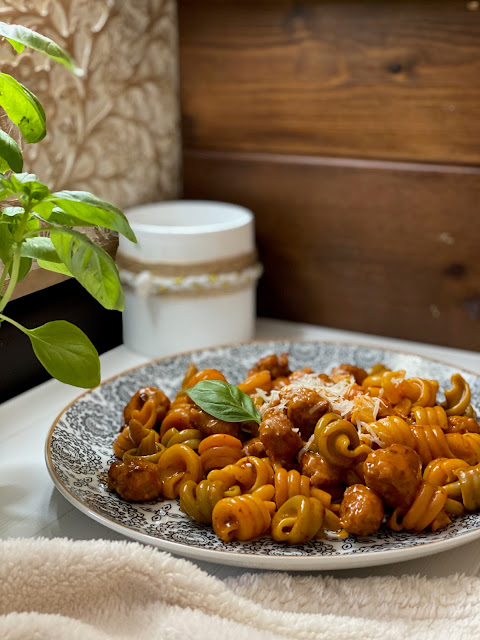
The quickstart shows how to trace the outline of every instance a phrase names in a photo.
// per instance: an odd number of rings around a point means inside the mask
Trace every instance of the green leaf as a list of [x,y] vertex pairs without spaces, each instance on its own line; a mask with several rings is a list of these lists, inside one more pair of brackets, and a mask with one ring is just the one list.
[[60,259],[77,280],[98,302],[108,309],[123,310],[124,306],[124,295],[115,263],[109,254],[90,240],[83,234],[75,230],[54,228],[50,230],[50,236]]
[[24,211],[23,207],[12,206],[8,206],[1,210],[1,214],[10,217],[17,217],[23,215]]
[[[32,259],[27,257],[23,257],[20,259],[19,268],[17,282],[21,282],[26,276],[29,272],[31,268],[32,264]],[[11,276],[11,269],[13,265],[12,264],[9,270]]]
[[29,238],[24,241],[21,246],[21,253],[22,257],[27,257],[39,260],[44,260],[51,263],[61,263],[60,259],[54,246],[51,239],[47,237],[35,237],[33,238]]
[[16,192],[22,193],[29,197],[30,199],[40,201],[50,195],[50,191],[46,185],[42,182],[39,179],[35,174],[23,173],[12,173],[10,176],[10,182]]
[[46,125],[45,114],[42,106],[34,94],[8,74],[0,73],[0,104],[4,109],[11,121],[18,126],[24,138],[27,143],[33,143],[38,142],[44,138],[46,134]]
[[17,143],[10,136],[0,129],[0,171],[4,171],[10,169],[17,172],[22,171],[23,165],[23,159],[21,151]]
[[11,45],[17,53],[22,53],[25,47],[25,45],[21,44],[18,42],[9,38],[6,38],[6,39]]
[[40,259],[38,259],[37,262],[38,266],[46,270],[62,274],[68,276],[73,277],[73,275],[63,263],[59,262],[52,262]]
[[5,37],[20,54],[25,46],[40,52],[71,70],[75,74],[81,76],[83,72],[67,52],[61,47],[49,38],[20,25],[10,24],[0,22],[0,36]]
[[55,206],[50,202],[42,202],[38,208],[44,208],[47,204],[53,207],[51,213],[46,213],[42,218],[53,224],[70,227],[89,226],[96,226],[96,223],[91,223],[71,215],[65,212],[60,208]]
[[12,255],[13,245],[14,240],[10,225],[6,224],[0,224],[0,259],[4,264],[8,262]]
[[96,225],[117,231],[133,242],[136,242],[136,238],[130,226],[126,217],[122,211],[110,203],[106,202],[87,192],[77,191],[61,191],[50,195],[44,202],[34,208],[48,220],[51,213],[46,210],[46,203],[52,203],[69,215],[73,216],[83,224]]
[[0,200],[4,199],[10,195],[15,194],[15,191],[8,176],[3,173],[0,173]]
[[39,361],[51,375],[62,382],[76,386],[87,388],[95,387],[100,381],[100,364],[97,351],[87,336],[76,326],[66,321],[60,320],[50,322],[31,330],[24,330],[29,337],[34,351]]
[[[15,242],[19,239],[16,236],[18,228],[22,221],[24,214],[23,208],[19,207],[7,207],[2,211],[0,211],[0,258],[5,264],[11,258]],[[24,228],[24,232],[38,231],[39,226],[39,222],[32,214],[27,220]],[[30,269],[31,261],[23,258],[21,259],[19,276],[22,280]]]
[[250,397],[235,386],[220,380],[205,380],[197,383],[194,387],[186,390],[187,395],[202,409],[211,415],[227,422],[233,422],[254,421],[260,424],[261,420],[261,414],[254,405]]

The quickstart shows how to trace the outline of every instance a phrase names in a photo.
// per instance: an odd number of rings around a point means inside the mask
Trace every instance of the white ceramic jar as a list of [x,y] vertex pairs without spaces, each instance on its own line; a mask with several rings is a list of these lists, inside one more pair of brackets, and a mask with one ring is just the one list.
[[257,261],[255,250],[253,214],[247,209],[231,204],[203,201],[173,201],[138,206],[125,212],[138,240],[137,245],[120,236],[117,263],[125,292],[125,309],[123,315],[123,336],[125,347],[152,358],[225,343],[250,340],[253,336],[255,316],[255,288],[261,269]]

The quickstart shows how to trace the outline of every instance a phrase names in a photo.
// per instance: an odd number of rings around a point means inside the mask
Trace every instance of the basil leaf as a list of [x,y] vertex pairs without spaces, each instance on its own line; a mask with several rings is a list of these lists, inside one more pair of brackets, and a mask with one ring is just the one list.
[[43,108],[34,94],[8,74],[0,73],[0,105],[3,107],[9,118],[20,130],[24,138],[27,143],[33,143],[38,142],[44,138],[46,134],[46,120]]
[[11,44],[11,45],[17,53],[22,53],[25,47],[26,46],[12,39],[8,38],[5,39]]
[[57,263],[61,262],[56,250],[50,238],[46,237],[35,237],[33,238],[29,238],[24,241],[21,246],[21,255],[24,257],[43,260],[50,262]]
[[[45,209],[43,219],[53,224],[69,227],[101,226],[96,223],[86,221],[71,215],[65,212],[60,208],[55,206],[50,202],[52,209],[50,213]],[[42,208],[48,203],[43,203],[38,209]]]
[[43,269],[68,276],[73,278],[73,275],[65,265],[61,262],[53,262],[41,259],[37,259],[37,265]]
[[26,173],[13,173],[10,177],[10,182],[15,191],[22,193],[27,196],[31,200],[42,200],[50,194],[48,187],[38,179],[37,175]]
[[83,234],[71,229],[51,228],[50,236],[59,258],[77,280],[96,300],[106,308],[122,311],[124,307],[124,296],[116,265],[109,254]]
[[4,171],[10,169],[17,172],[22,171],[23,165],[23,159],[21,151],[18,145],[7,133],[0,129],[0,171]]
[[254,421],[260,424],[261,420],[261,414],[255,406],[250,397],[235,386],[220,380],[205,380],[197,383],[194,387],[186,390],[187,395],[202,409],[211,415],[227,422],[233,422]]
[[97,350],[86,335],[78,327],[64,320],[49,322],[32,330],[22,329],[29,336],[34,351],[39,361],[52,376],[64,383],[85,388],[95,387],[100,381],[100,364]]
[[18,217],[22,215],[23,215],[24,211],[23,207],[11,206],[9,206],[4,208],[1,212],[2,215],[10,217]]
[[0,259],[4,264],[8,262],[12,255],[14,239],[14,237],[9,224],[0,224]]
[[[32,265],[32,259],[28,257],[20,257],[19,268],[17,282],[21,282],[26,276],[29,272]],[[11,275],[12,266],[11,264],[9,271],[10,275]]]
[[15,195],[15,190],[8,176],[3,173],[0,173],[0,200],[3,200],[10,195]]
[[82,76],[83,72],[65,50],[49,38],[33,31],[21,25],[11,24],[0,22],[0,37],[4,36],[17,52],[21,53],[25,46],[40,52],[57,62],[63,65],[77,75]]
[[52,203],[63,211],[82,223],[91,224],[117,231],[133,242],[136,242],[136,238],[124,213],[119,209],[110,203],[102,200],[87,192],[79,191],[62,191],[51,194],[45,202],[35,207],[35,210],[42,214],[48,220],[52,210],[47,211],[46,208],[47,203]]

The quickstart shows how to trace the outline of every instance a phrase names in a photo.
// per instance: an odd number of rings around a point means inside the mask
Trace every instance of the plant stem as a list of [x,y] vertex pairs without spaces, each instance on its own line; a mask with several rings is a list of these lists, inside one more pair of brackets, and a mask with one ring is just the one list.
[[5,263],[3,270],[2,275],[0,279],[0,295],[3,288],[6,278],[9,269],[11,264],[11,259],[6,265]]
[[10,280],[4,295],[0,302],[0,313],[5,308],[11,297],[17,283],[20,263],[21,255],[21,247],[22,246],[18,245],[14,252],[12,268]]
[[13,259],[10,280],[4,295],[0,302],[0,313],[5,308],[11,297],[17,284],[19,272],[21,256],[21,244],[23,240],[23,235],[25,227],[27,223],[30,212],[30,201],[27,206],[24,207],[24,213],[15,235],[16,245],[13,254]]
[[13,325],[17,328],[24,333],[28,334],[28,330],[24,327],[12,319],[2,314],[0,314],[0,321],[4,321],[8,322]]

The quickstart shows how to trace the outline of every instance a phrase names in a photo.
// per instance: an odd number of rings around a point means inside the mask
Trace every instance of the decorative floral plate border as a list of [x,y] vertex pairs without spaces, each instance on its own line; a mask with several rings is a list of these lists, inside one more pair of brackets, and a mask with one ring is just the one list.
[[447,364],[408,353],[350,344],[314,341],[256,341],[254,342],[201,350],[161,359],[119,374],[80,396],[61,413],[53,424],[46,441],[46,463],[54,484],[67,499],[82,512],[106,526],[131,538],[192,559],[255,568],[283,570],[306,570],[341,569],[391,563],[441,552],[480,537],[480,514],[474,513],[458,518],[443,530],[418,534],[391,531],[384,527],[375,535],[364,538],[326,539],[292,547],[264,538],[244,543],[223,543],[210,528],[195,523],[179,510],[177,502],[168,500],[143,504],[126,503],[106,487],[106,474],[113,459],[112,444],[122,422],[123,407],[140,387],[150,385],[160,387],[171,399],[178,390],[188,365],[192,362],[199,368],[219,368],[231,383],[240,382],[257,358],[270,354],[288,352],[292,368],[311,367],[315,370],[328,372],[334,366],[346,362],[367,368],[380,361],[392,369],[406,369],[407,375],[433,378],[439,381],[441,390],[450,386],[450,376],[459,371],[471,385],[472,398],[480,400],[480,376]]

